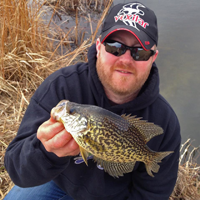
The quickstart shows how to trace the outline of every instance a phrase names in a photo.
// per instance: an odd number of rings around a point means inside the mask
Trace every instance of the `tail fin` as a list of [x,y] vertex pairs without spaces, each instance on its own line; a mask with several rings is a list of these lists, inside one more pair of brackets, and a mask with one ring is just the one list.
[[154,174],[153,176],[152,172],[156,173],[158,172],[160,167],[157,163],[160,163],[162,159],[169,155],[169,154],[173,153],[173,151],[169,151],[167,152],[157,152],[156,151],[155,156],[153,156],[151,161],[147,163],[146,164],[146,168],[147,172],[150,176],[154,177]]

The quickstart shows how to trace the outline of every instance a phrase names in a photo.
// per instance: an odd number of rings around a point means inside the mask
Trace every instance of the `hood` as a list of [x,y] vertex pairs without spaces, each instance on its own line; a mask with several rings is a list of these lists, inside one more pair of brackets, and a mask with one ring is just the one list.
[[90,47],[90,48],[88,52],[88,63],[89,67],[90,85],[92,91],[94,95],[94,97],[97,103],[97,105],[109,110],[118,114],[128,113],[132,113],[142,109],[144,109],[153,103],[157,98],[159,94],[159,78],[158,69],[155,63],[153,63],[151,71],[149,76],[147,80],[141,90],[138,96],[132,101],[119,105],[114,105],[112,106],[110,101],[107,97],[105,93],[102,85],[98,77],[96,69],[96,46],[95,44]]

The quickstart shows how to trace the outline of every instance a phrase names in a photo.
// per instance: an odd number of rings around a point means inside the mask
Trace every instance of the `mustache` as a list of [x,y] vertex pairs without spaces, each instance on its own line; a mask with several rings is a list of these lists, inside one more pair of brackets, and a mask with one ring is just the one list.
[[112,66],[112,70],[121,69],[121,70],[125,70],[131,72],[135,72],[135,70],[133,66],[128,64],[121,63],[117,63]]

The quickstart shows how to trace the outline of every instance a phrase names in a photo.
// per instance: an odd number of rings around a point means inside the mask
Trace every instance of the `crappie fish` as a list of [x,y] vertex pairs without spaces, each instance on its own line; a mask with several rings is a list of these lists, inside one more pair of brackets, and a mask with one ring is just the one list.
[[54,119],[64,124],[66,130],[72,135],[74,139],[80,147],[80,152],[86,164],[87,164],[87,157],[92,154],[95,161],[101,166],[102,166],[107,173],[114,177],[124,176],[122,175],[132,171],[137,160],[145,164],[147,172],[150,176],[154,177],[152,172],[157,173],[160,167],[157,163],[160,163],[162,159],[172,153],[172,151],[164,152],[156,152],[151,150],[146,144],[152,138],[163,133],[163,129],[160,127],[154,124],[141,119],[134,116],[126,115],[121,116],[99,107],[90,105],[84,105],[71,102],[67,100],[63,100],[57,104],[57,106],[52,109],[51,114]]

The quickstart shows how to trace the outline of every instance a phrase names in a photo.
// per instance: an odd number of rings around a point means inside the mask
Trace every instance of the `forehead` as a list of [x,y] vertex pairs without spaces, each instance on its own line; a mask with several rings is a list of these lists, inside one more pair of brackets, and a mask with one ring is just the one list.
[[108,38],[114,40],[116,40],[125,44],[128,45],[133,46],[131,45],[139,44],[139,42],[136,38],[131,32],[123,30],[118,30],[120,31],[116,31],[109,36]]

